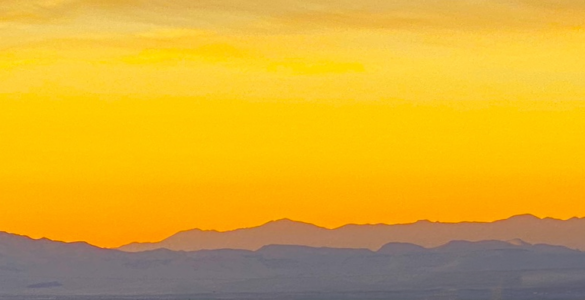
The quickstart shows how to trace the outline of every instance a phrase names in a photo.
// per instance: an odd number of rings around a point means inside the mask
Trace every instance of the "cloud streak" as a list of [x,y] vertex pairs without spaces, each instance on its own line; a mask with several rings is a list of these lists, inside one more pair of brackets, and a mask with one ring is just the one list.
[[4,22],[33,24],[43,22],[82,22],[93,15],[100,15],[103,22],[121,19],[130,22],[147,23],[160,26],[175,26],[193,28],[206,27],[218,30],[235,29],[244,25],[249,30],[260,23],[274,30],[282,30],[283,26],[304,29],[311,27],[405,29],[427,28],[468,30],[492,28],[533,29],[554,24],[565,24],[573,26],[584,22],[585,10],[585,2],[573,0],[563,1],[541,0],[497,0],[483,1],[457,0],[448,2],[415,0],[384,1],[366,0],[362,1],[298,0],[289,1],[277,0],[270,1],[208,0],[195,1],[179,0],[172,1],[152,0],[35,0],[29,1],[5,0],[0,3],[0,21]]

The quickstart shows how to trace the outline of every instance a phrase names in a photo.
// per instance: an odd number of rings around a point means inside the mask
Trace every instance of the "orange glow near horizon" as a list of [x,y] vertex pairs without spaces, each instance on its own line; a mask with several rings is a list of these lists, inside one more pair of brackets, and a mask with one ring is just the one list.
[[158,241],[180,230],[194,228],[224,230],[254,226],[279,218],[289,218],[331,228],[350,223],[408,223],[423,219],[446,222],[494,220],[525,213],[565,219],[585,215],[585,49],[585,5],[544,0],[485,2],[453,1],[450,7],[437,7],[420,0],[385,3],[368,0],[357,6],[341,1],[263,2],[256,6],[229,0],[222,5],[208,0],[194,6],[183,0],[164,5],[157,1],[31,0],[29,5],[11,0],[0,3],[0,230],[67,241],[83,240],[109,248],[135,241]]

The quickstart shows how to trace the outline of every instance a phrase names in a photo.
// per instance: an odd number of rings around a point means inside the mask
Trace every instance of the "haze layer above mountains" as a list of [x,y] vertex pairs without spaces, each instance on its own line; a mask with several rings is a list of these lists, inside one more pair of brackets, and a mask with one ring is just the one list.
[[340,248],[362,248],[376,251],[389,242],[410,243],[426,247],[436,247],[455,240],[475,241],[490,240],[508,241],[516,239],[520,239],[529,243],[559,245],[574,249],[585,249],[585,218],[575,218],[563,220],[548,218],[543,219],[530,215],[520,215],[503,220],[486,223],[473,222],[445,223],[422,221],[410,224],[390,225],[381,224],[373,225],[347,225],[334,229],[329,229],[306,223],[285,219],[269,222],[258,227],[239,229],[225,232],[207,231],[196,229],[180,232],[162,241],[155,243],[134,243],[120,247],[122,251],[135,252],[165,248],[171,250],[194,251],[200,250],[227,249],[256,250],[271,244]]

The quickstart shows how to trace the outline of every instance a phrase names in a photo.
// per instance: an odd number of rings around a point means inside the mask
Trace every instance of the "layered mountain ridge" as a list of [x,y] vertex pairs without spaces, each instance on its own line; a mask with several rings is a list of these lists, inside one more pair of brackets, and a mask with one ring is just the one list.
[[328,229],[311,224],[284,219],[270,222],[257,227],[239,229],[224,232],[195,229],[180,232],[156,243],[133,243],[120,247],[119,251],[136,252],[163,248],[173,250],[190,251],[218,249],[233,249],[256,250],[266,245],[274,244],[340,248],[365,248],[375,251],[387,243],[391,242],[415,244],[425,247],[436,247],[454,240],[476,241],[491,240],[509,241],[516,239],[535,244],[545,244],[565,246],[574,249],[585,249],[585,219],[577,218],[562,220],[547,218],[542,219],[531,215],[518,215],[508,219],[492,222],[475,222],[447,223],[424,221],[408,224],[388,225],[384,224],[366,225],[349,224],[335,229]]
[[37,295],[113,295],[124,295],[147,300],[143,295],[200,295],[187,297],[194,299],[226,299],[230,294],[239,299],[250,294],[277,299],[281,293],[316,293],[311,299],[329,299],[338,293],[354,293],[359,298],[368,293],[378,293],[387,298],[389,293],[404,293],[406,299],[442,297],[444,293],[482,293],[490,296],[493,291],[510,291],[518,299],[518,291],[534,298],[534,290],[547,289],[548,296],[558,289],[578,293],[585,283],[585,253],[565,247],[540,244],[534,245],[521,240],[506,241],[454,241],[432,248],[403,243],[387,243],[377,251],[365,249],[314,247],[299,245],[266,245],[254,251],[226,249],[188,252],[163,249],[134,253],[99,248],[83,243],[61,243],[45,239],[35,240],[22,236],[0,233],[0,295],[16,295],[27,298]]

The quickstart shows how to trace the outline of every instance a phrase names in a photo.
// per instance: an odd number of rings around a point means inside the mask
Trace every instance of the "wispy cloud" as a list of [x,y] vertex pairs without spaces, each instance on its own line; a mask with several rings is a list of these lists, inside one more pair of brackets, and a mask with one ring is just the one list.
[[574,25],[583,21],[585,14],[585,2],[574,0],[561,1],[545,0],[509,0],[473,1],[469,0],[439,1],[411,0],[387,1],[368,0],[360,1],[338,0],[293,0],[289,1],[277,0],[270,1],[206,0],[195,1],[181,0],[170,1],[154,0],[33,0],[29,1],[5,0],[0,3],[0,21],[5,22],[38,23],[68,19],[73,22],[83,22],[85,18],[93,14],[103,14],[102,22],[114,20],[114,16],[130,22],[141,22],[164,26],[187,27],[211,27],[219,30],[253,24],[259,21],[268,22],[276,27],[284,25],[301,26],[328,26],[361,28],[366,27],[400,29],[417,28],[421,26],[429,28],[456,28],[462,30],[472,30],[476,28],[538,28],[552,23]]
[[[248,64],[267,71],[300,75],[346,73],[358,73],[369,70],[381,60],[389,60],[391,50],[398,56],[406,56],[424,53],[425,58],[432,57],[438,48],[464,46],[479,48],[506,44],[518,36],[540,37],[540,34],[524,35],[524,32],[554,29],[572,30],[585,28],[585,2],[574,0],[561,1],[545,0],[455,0],[451,1],[427,0],[404,0],[390,1],[368,0],[265,0],[251,1],[229,0],[28,0],[0,0],[0,51],[34,51],[33,58],[88,59],[98,61],[173,65],[182,62],[192,62],[218,64]],[[485,31],[513,32],[522,34],[495,40]],[[527,54],[526,42],[516,46],[523,55]],[[565,38],[566,45],[577,45],[573,39]],[[11,58],[0,58],[7,65]],[[411,46],[415,42],[429,47]],[[545,49],[538,53],[552,53]]]

